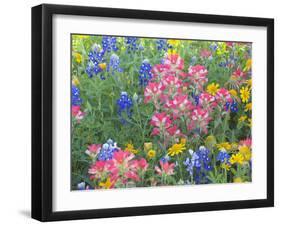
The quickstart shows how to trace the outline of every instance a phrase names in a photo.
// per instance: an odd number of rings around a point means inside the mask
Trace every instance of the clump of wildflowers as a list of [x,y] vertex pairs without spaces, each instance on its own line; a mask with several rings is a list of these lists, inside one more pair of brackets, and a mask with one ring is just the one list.
[[142,50],[142,44],[141,46],[139,38],[135,37],[125,37],[125,45],[127,49],[127,52],[133,52],[138,50]]
[[114,153],[120,149],[117,147],[117,143],[110,139],[108,139],[106,143],[103,144],[101,149],[98,154],[98,160],[103,161],[107,160],[112,159]]
[[112,51],[116,52],[118,49],[117,45],[117,41],[116,37],[104,36],[103,35],[102,42],[103,51],[111,52]]
[[172,48],[172,46],[168,43],[166,39],[157,39],[156,42],[156,46],[158,51],[162,51],[162,50],[166,52],[168,49]]

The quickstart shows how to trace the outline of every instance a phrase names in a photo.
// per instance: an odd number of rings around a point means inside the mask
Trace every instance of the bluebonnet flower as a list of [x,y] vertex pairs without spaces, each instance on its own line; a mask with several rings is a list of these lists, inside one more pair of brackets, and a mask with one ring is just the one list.
[[132,109],[133,103],[132,98],[128,96],[127,92],[121,92],[120,97],[117,101],[118,114],[121,119],[121,121],[124,125],[126,122],[122,114],[123,112],[130,118],[132,114]]
[[196,184],[208,183],[208,179],[206,177],[206,171],[208,171],[212,170],[210,155],[210,150],[203,146],[200,146],[199,149],[194,152],[193,150],[189,149],[190,159],[189,157],[182,163],[186,166],[186,170],[190,173],[189,174],[194,177],[195,181]]
[[199,160],[201,160],[201,164],[202,164],[205,170],[211,170],[211,168],[212,168],[210,164],[211,160],[209,156],[210,152],[210,150],[203,146],[200,146],[197,152],[196,152],[199,157]]
[[216,43],[211,43],[213,44],[210,44],[209,48],[213,51],[216,51],[218,47]]
[[172,46],[168,44],[167,40],[165,39],[157,39],[156,42],[156,46],[158,51],[164,50],[165,51],[166,51],[170,48],[172,48]]
[[227,150],[221,150],[218,154],[216,158],[218,162],[219,161],[222,163],[228,163],[230,158],[230,155],[225,151]]
[[109,160],[113,158],[113,154],[120,149],[117,147],[117,143],[110,139],[108,139],[107,142],[102,145],[102,149],[100,151],[98,155],[98,160],[103,161]]
[[219,67],[227,67],[227,62],[223,62],[223,61],[219,63]]
[[238,110],[238,106],[237,102],[233,101],[231,102],[226,102],[225,106],[225,110],[228,111],[229,110],[234,113],[236,113]]
[[169,161],[170,161],[170,157],[167,155],[165,156],[164,156],[159,160],[164,163],[165,163]]
[[77,184],[77,189],[80,190],[85,190],[86,188],[86,183],[85,182],[81,182]]
[[80,92],[79,88],[78,88],[74,85],[72,85],[72,106],[80,106],[82,102],[82,99],[80,97]]
[[142,47],[139,43],[139,39],[136,37],[125,37],[125,44],[127,48],[127,52],[135,51],[137,50],[141,50],[142,48]]
[[182,163],[187,167],[186,170],[191,174],[189,175],[193,175],[193,169],[194,167],[199,168],[201,167],[201,165],[199,157],[196,152],[192,151],[194,150],[189,149],[189,153],[191,156],[191,158],[187,157],[185,161]]
[[140,67],[139,74],[139,85],[142,86],[146,86],[151,79],[152,78],[152,74],[151,70],[152,68],[148,60],[144,60],[141,65]]
[[193,93],[191,94],[194,100],[196,106],[200,105],[199,104],[199,98],[200,94],[198,95],[196,95]]
[[118,49],[118,48],[116,44],[116,37],[107,36],[103,36],[102,41],[102,43],[103,51],[108,52],[115,51],[115,53]]
[[123,70],[124,69],[120,68],[120,61],[119,56],[115,55],[117,54],[112,54],[110,58],[110,61],[108,65],[107,66],[107,71],[110,71],[111,69],[112,73],[113,75],[114,73],[115,72],[122,72]]
[[[105,52],[99,45],[95,44],[94,44],[91,51],[89,52],[88,57],[88,63],[86,68],[86,72],[90,78],[94,76],[92,75],[96,75],[99,73],[103,71],[103,69],[101,66],[103,63],[104,65],[104,59],[103,59]],[[105,79],[104,78],[101,74],[101,79]]]

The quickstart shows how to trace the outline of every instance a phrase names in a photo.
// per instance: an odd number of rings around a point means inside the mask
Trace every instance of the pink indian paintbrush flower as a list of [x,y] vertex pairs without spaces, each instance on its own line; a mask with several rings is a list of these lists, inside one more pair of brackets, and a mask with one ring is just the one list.
[[193,86],[195,86],[199,91],[203,90],[203,86],[208,80],[207,76],[208,72],[204,65],[196,65],[194,66],[190,66],[188,70],[188,72],[189,78]]
[[230,94],[228,90],[224,88],[220,88],[217,92],[216,95],[216,101],[221,103],[224,104],[227,102],[232,102],[232,99]]
[[80,106],[72,106],[72,116],[78,121],[76,122],[80,122],[80,120],[84,118],[85,112],[82,112]]
[[244,78],[247,74],[243,72],[240,68],[238,68],[231,74],[234,76],[240,78]]
[[144,102],[147,103],[151,100],[155,102],[156,100],[156,103],[159,96],[160,96],[165,88],[165,86],[161,83],[153,82],[149,82],[145,89],[144,94],[144,98],[145,96]]
[[241,140],[239,143],[241,146],[246,145],[244,146],[251,147],[252,143],[252,139],[251,138],[247,138],[248,139]]
[[160,161],[160,168],[159,166],[155,166],[155,169],[158,174],[162,176],[164,174],[168,175],[172,175],[174,174],[174,170],[175,164],[173,163],[169,164],[171,163],[165,162],[165,163],[162,161]]
[[101,149],[101,144],[92,144],[90,145],[89,145],[87,150],[85,152],[86,154],[93,157],[97,155]]
[[207,127],[208,124],[211,119],[209,116],[208,110],[204,109],[200,107],[196,107],[192,112],[191,122],[189,126],[194,129],[199,129],[205,133],[207,133],[208,132]]
[[183,70],[184,66],[184,60],[177,54],[169,54],[164,58],[163,63],[167,65],[171,65],[171,67],[172,69]]
[[150,124],[152,125],[160,128],[161,127],[167,128],[171,126],[172,122],[168,115],[164,112],[160,113],[155,113],[152,117]]
[[207,58],[211,56],[212,54],[212,52],[206,49],[202,49],[204,50],[201,50],[200,55],[202,57]]

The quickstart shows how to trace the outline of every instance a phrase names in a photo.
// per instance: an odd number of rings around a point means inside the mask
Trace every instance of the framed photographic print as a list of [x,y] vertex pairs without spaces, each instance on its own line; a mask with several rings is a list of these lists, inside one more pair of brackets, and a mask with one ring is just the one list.
[[43,4],[32,8],[32,217],[41,221],[46,221],[158,214],[274,206],[274,19],[194,14],[183,13]]

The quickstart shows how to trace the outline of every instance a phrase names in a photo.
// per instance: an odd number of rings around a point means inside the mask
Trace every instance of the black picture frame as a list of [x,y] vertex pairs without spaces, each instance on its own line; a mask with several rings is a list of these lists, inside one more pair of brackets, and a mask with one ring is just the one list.
[[[57,5],[43,4],[32,8],[32,218],[43,221],[71,220],[75,219],[98,218],[116,217],[140,215],[161,214],[202,211],[221,210],[264,207],[269,207],[274,206],[274,19],[230,16],[211,15],[169,12],[108,8]],[[117,18],[140,19],[174,21],[218,24],[231,25],[240,25],[266,27],[267,31],[267,151],[267,198],[254,200],[217,202],[186,204],[176,204],[155,206],[86,210],[78,210],[58,212],[53,212],[52,207],[53,198],[52,191],[52,126],[53,96],[52,92],[53,88],[52,69],[52,17],[56,14],[106,17]]]

